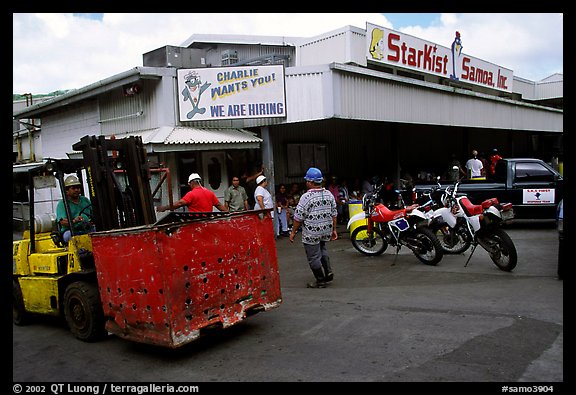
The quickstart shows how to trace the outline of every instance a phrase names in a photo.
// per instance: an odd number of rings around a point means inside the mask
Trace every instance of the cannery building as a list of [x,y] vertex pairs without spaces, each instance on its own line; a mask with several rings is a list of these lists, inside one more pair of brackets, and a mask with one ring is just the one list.
[[170,192],[177,200],[187,189],[187,177],[192,171],[202,174],[208,187],[221,199],[233,176],[249,176],[262,166],[272,188],[281,183],[301,182],[307,167],[317,166],[326,174],[350,181],[374,176],[387,177],[398,182],[405,177],[426,177],[443,174],[452,153],[464,163],[473,149],[488,154],[495,147],[506,157],[535,157],[550,161],[562,157],[563,116],[563,78],[559,73],[537,83],[515,76],[514,71],[458,51],[465,38],[456,33],[449,48],[367,22],[365,28],[348,26],[313,37],[289,37],[193,34],[178,47],[166,46],[143,54],[143,65],[49,100],[13,112],[15,120],[39,119],[42,124],[31,133],[14,134],[14,146],[19,148],[14,173],[27,166],[32,149],[36,161],[51,157],[75,157],[71,146],[84,135],[102,135],[115,137],[140,136],[146,145],[149,159],[169,169],[173,180],[170,190],[163,189],[157,197],[158,204],[164,204]]

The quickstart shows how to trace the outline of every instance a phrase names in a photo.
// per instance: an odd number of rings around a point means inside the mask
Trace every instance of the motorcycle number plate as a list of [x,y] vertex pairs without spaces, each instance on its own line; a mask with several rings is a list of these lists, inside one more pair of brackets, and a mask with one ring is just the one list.
[[403,231],[407,229],[408,229],[409,225],[408,221],[404,218],[401,218],[391,222],[391,224],[400,230]]

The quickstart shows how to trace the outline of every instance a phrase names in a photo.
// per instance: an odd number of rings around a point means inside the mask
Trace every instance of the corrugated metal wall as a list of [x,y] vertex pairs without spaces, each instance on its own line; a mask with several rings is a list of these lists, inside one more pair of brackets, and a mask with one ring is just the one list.
[[141,85],[142,93],[131,96],[125,96],[121,88],[110,91],[100,97],[100,116],[102,128],[102,133],[105,135],[119,134],[155,128],[160,126],[157,117],[158,113],[157,92],[158,81],[150,80],[142,80],[137,83]]
[[[327,118],[333,116],[332,101],[332,97],[326,95],[326,89],[331,87],[331,82],[326,80],[326,73],[322,71],[303,71],[296,74],[291,70],[289,75],[287,72],[285,81],[286,85],[287,122],[295,122]],[[329,77],[332,74],[326,69]]]
[[563,97],[563,81],[554,81],[548,82],[537,83],[535,89],[535,95],[538,100],[554,98],[559,98]]
[[347,46],[347,34],[344,30],[331,35],[323,36],[315,40],[299,46],[297,51],[298,55],[298,66],[303,66],[323,64],[327,62],[327,59],[338,62],[346,62]]
[[289,55],[290,57],[288,67],[294,66],[295,51],[294,47],[290,46],[253,45],[239,44],[219,44],[213,49],[207,50],[206,63],[212,67],[220,67],[221,65],[223,51],[236,51],[237,53],[239,62],[255,58],[266,55]]
[[352,63],[364,66],[367,64],[366,55],[366,34],[365,30],[349,26],[315,37],[305,43],[298,45],[296,50],[297,56],[297,66],[304,66],[324,64],[331,62],[344,63]]
[[563,79],[559,81],[539,82],[535,82],[515,77],[513,81],[513,92],[521,94],[524,100],[542,100],[554,98],[563,98]]
[[72,145],[78,142],[84,135],[100,135],[100,129],[98,107],[97,101],[89,101],[76,104],[68,108],[68,111],[60,112],[43,118],[42,129],[42,139],[48,139],[42,143],[43,150],[42,155],[45,159],[49,157],[56,158],[67,158],[66,154],[72,152]]
[[335,99],[335,112],[338,117],[348,118],[454,126],[563,132],[563,119],[561,111],[550,110],[501,99],[461,91],[457,93],[446,87],[436,88],[415,84],[409,84],[391,79],[378,78],[359,73],[337,72],[334,81],[335,86],[334,90],[340,93]]

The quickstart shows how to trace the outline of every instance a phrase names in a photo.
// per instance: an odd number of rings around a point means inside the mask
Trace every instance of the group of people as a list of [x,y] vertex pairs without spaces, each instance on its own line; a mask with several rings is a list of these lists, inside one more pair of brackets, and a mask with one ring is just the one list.
[[[326,246],[326,242],[337,239],[338,235],[336,229],[338,213],[336,199],[333,194],[322,186],[324,180],[321,170],[311,167],[304,176],[307,190],[301,195],[298,183],[293,183],[289,192],[284,184],[279,185],[275,202],[268,188],[268,180],[264,174],[258,175],[255,180],[257,186],[254,192],[255,209],[272,209],[269,213],[272,218],[278,213],[278,223],[279,232],[289,237],[290,242],[293,242],[297,234],[301,230],[303,244],[309,265],[316,280],[306,285],[312,288],[324,288],[334,277]],[[201,177],[196,173],[192,173],[188,179],[191,190],[181,199],[172,205],[161,206],[156,209],[160,212],[180,207],[187,206],[189,211],[212,211],[213,206],[222,211],[243,211],[249,209],[248,196],[245,188],[240,185],[240,180],[237,176],[232,178],[232,185],[226,190],[223,205],[219,202],[214,193],[201,185]]]
[[[454,180],[463,176],[467,177],[471,179],[485,177],[492,177],[495,175],[496,165],[499,160],[504,158],[499,155],[498,151],[495,147],[487,160],[484,155],[479,155],[478,150],[473,150],[471,158],[467,160],[465,165],[466,171],[461,167],[459,162],[453,154],[448,173],[451,176],[447,179]],[[458,166],[458,170],[452,170],[452,166]]]
[[[268,214],[273,218],[277,213],[275,236],[286,235],[292,243],[298,232],[302,232],[302,241],[309,265],[316,280],[306,285],[313,288],[324,288],[334,277],[326,245],[328,241],[338,239],[337,224],[346,220],[348,213],[348,204],[353,200],[360,200],[364,194],[370,192],[374,182],[356,179],[350,191],[346,180],[338,181],[337,177],[331,176],[327,188],[323,187],[325,180],[320,168],[310,167],[304,177],[306,192],[300,193],[299,183],[292,183],[289,192],[285,184],[280,184],[274,198],[268,188],[268,180],[262,170],[253,176],[256,186],[254,193],[254,209],[271,209]],[[213,192],[202,185],[202,177],[197,173],[193,173],[188,177],[189,191],[175,203],[157,207],[158,213],[186,206],[189,212],[212,212],[214,207],[223,212],[236,212],[250,210],[249,197],[238,176],[232,177],[232,184],[225,192],[223,205]],[[63,200],[57,205],[57,220],[66,243],[71,237],[70,227],[74,228],[74,233],[84,233],[95,230],[89,219],[92,215],[90,200],[80,194],[80,183],[77,177],[69,176],[65,181],[66,196],[73,224],[68,222]],[[455,179],[465,176],[475,178],[487,175],[494,175],[496,163],[502,158],[496,148],[488,160],[482,160],[477,150],[472,150],[472,157],[465,163],[465,171],[453,154],[447,172],[447,179]],[[393,183],[386,183],[386,188],[393,188]]]

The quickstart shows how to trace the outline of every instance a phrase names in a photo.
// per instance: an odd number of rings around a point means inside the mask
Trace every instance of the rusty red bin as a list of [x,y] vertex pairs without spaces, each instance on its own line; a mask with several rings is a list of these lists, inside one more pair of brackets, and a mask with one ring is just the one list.
[[254,313],[278,307],[281,302],[280,282],[277,256],[271,217],[261,210],[241,213],[172,213],[155,224],[117,230],[92,233],[92,242],[100,294],[108,331],[120,337],[139,342],[175,348],[197,339],[202,328],[213,326],[229,327]]

